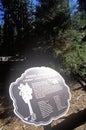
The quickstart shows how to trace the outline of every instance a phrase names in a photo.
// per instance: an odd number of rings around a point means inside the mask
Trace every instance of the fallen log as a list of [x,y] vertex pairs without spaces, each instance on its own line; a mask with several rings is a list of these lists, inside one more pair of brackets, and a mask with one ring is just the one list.
[[[86,109],[85,109],[83,110],[82,110],[67,117],[66,118],[65,120],[53,127],[52,126],[52,130],[68,130],[66,129],[71,130],[72,130],[78,127],[86,122]],[[48,129],[47,128],[47,130],[48,130]]]

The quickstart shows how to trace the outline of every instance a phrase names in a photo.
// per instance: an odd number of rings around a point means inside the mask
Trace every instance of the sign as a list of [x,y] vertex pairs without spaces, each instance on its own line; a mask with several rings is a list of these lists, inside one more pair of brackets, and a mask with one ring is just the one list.
[[28,69],[22,74],[20,78],[18,78],[15,82],[11,83],[9,90],[10,96],[13,102],[14,109],[14,113],[23,121],[26,123],[36,125],[46,125],[52,122],[52,120],[55,120],[59,118],[65,114],[68,110],[69,106],[70,94],[69,87],[66,85],[64,80],[60,74],[54,70],[48,67],[35,67]]

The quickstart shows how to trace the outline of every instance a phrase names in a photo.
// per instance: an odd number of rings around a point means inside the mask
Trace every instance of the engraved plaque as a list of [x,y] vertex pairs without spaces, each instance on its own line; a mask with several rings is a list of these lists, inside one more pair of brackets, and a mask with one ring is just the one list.
[[34,68],[27,69],[15,82],[11,83],[9,90],[10,96],[13,102],[14,109],[14,113],[23,121],[26,123],[36,125],[46,125],[52,122],[52,120],[55,120],[66,114],[69,108],[70,92],[69,87],[66,85],[64,80],[60,74],[54,70],[48,67],[32,67]]

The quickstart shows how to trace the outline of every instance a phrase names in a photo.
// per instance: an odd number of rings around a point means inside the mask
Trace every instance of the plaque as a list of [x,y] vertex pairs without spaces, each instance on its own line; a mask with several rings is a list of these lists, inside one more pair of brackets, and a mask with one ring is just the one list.
[[65,114],[66,114],[69,108],[70,92],[69,88],[66,84],[64,80],[60,74],[56,71],[51,68],[47,67],[32,67],[34,68],[27,69],[15,82],[11,83],[9,90],[9,93],[11,98],[13,102],[14,109],[14,113],[24,122],[30,124],[38,126],[41,125],[47,125],[51,123],[52,121],[57,119],[61,117]]

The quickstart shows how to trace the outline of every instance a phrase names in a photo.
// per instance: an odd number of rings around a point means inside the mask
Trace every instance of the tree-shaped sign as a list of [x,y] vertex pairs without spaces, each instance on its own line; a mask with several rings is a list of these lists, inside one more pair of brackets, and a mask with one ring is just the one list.
[[60,74],[54,70],[48,67],[35,67],[28,69],[22,74],[20,78],[18,78],[15,82],[11,83],[9,90],[10,96],[13,102],[14,109],[14,113],[23,121],[29,124],[38,125],[46,125],[52,122],[52,120],[55,120],[67,113],[69,107],[70,93],[69,87],[66,85],[64,80]]
[[19,95],[23,97],[21,98],[25,101],[24,102],[28,104],[28,107],[30,112],[30,116],[26,117],[25,120],[26,120],[26,122],[31,115],[31,122],[35,120],[36,120],[36,116],[34,112],[33,111],[30,101],[32,98],[32,90],[28,84],[26,83],[25,85],[21,84],[20,85],[18,88],[20,90]]

